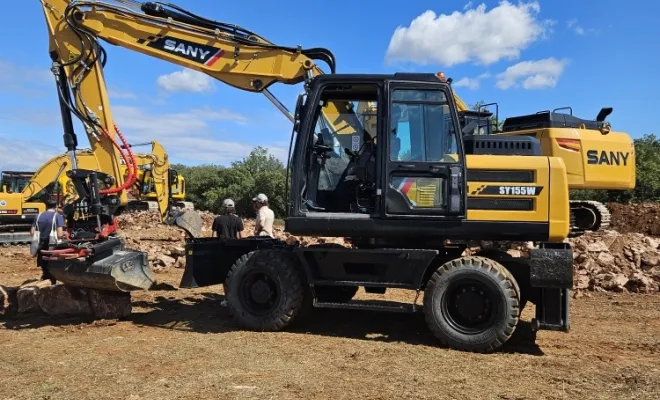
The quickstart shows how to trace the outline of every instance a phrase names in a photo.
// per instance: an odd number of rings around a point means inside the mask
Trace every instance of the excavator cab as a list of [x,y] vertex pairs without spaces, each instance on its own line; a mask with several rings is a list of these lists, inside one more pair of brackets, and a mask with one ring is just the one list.
[[[454,128],[460,126],[450,87],[432,74],[396,74],[392,75],[322,75],[314,78],[305,101],[296,111],[296,142],[293,152],[290,215],[286,222],[287,231],[297,235],[313,235],[362,237],[404,236],[412,233],[423,235],[444,229],[438,221],[459,221],[465,218],[466,191],[464,155],[460,135]],[[323,108],[332,101],[337,104],[364,103],[381,105],[370,110],[377,116],[367,127],[353,109],[344,108],[336,120],[346,121],[358,133],[371,129],[374,140],[365,140],[357,134],[350,141],[361,144],[347,151],[351,158],[341,170],[327,171],[327,155],[335,152],[332,147],[315,139],[315,128],[326,115]],[[319,177],[325,174],[337,176],[335,185],[329,186]],[[424,201],[422,187],[430,192],[431,203]],[[417,186],[416,196],[411,196],[411,186]],[[340,132],[330,130],[331,136],[339,136]],[[472,122],[468,131],[476,126]]]
[[22,171],[3,171],[0,175],[0,190],[5,193],[21,193],[24,188],[28,185],[32,176],[33,176],[34,172]]

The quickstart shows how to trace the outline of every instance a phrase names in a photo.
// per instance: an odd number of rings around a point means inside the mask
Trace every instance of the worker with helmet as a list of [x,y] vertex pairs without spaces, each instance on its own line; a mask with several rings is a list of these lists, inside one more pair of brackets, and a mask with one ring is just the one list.
[[274,214],[268,205],[268,199],[266,195],[261,193],[252,199],[254,209],[257,213],[255,227],[255,236],[267,236],[274,237],[273,232]]

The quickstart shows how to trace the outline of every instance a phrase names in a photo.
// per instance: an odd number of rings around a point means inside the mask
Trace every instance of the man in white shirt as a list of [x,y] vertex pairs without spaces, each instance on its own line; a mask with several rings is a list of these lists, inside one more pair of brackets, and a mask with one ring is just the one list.
[[254,207],[257,213],[256,219],[255,232],[255,236],[267,236],[274,237],[273,233],[274,213],[268,206],[268,199],[266,195],[261,193],[252,199]]

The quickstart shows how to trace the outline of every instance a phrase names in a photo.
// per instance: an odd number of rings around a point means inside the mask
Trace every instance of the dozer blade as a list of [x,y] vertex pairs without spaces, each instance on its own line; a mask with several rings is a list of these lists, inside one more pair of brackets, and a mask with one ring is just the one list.
[[198,212],[192,211],[184,211],[174,217],[173,223],[178,226],[182,228],[190,237],[194,238],[198,238],[201,234],[203,226],[203,222]]
[[46,251],[44,255],[48,260],[48,268],[51,274],[59,281],[67,285],[100,290],[128,292],[138,290],[147,290],[155,283],[155,277],[148,264],[146,253],[124,248],[123,240],[119,238],[112,238],[92,246],[90,255],[86,257],[68,258],[76,257],[75,253],[66,253],[67,249],[60,249],[52,251]]

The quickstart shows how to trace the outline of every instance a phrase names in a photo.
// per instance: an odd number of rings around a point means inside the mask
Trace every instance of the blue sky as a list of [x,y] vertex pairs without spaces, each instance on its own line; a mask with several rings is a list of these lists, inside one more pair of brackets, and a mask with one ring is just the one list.
[[[610,0],[507,2],[428,1],[390,2],[363,0],[333,8],[330,3],[294,1],[252,1],[247,8],[243,2],[200,0],[176,0],[176,4],[208,18],[241,25],[279,44],[329,48],[336,55],[338,72],[443,71],[454,80],[455,90],[469,105],[479,100],[500,103],[500,118],[570,105],[578,116],[592,120],[603,105],[615,108],[609,119],[614,127],[635,137],[657,132],[655,114],[660,83],[655,73],[660,57],[659,1],[623,2]],[[256,145],[266,146],[278,157],[285,158],[292,125],[263,95],[243,92],[161,60],[107,45],[108,59],[105,74],[116,121],[131,143],[155,139],[165,144],[173,162],[227,164],[246,155]],[[61,125],[54,83],[50,75],[46,26],[39,1],[15,1],[12,12],[0,13],[0,34],[5,38],[0,56],[0,169],[34,168],[62,151]],[[272,90],[291,109],[301,86],[276,85]],[[88,146],[82,131],[78,130],[82,148]]]

